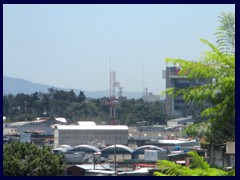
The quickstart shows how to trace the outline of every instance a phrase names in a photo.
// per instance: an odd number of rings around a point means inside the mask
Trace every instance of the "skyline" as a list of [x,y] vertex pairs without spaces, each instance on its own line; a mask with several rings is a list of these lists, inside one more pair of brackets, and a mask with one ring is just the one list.
[[166,67],[164,59],[168,57],[175,58],[180,58],[188,60],[197,60],[200,56],[202,52],[209,50],[207,46],[201,43],[198,39],[203,38],[214,44],[215,40],[214,34],[219,24],[218,17],[221,12],[235,12],[235,5],[224,4],[222,5],[213,4],[199,5],[167,5],[163,4],[147,5],[65,5],[19,5],[3,4],[3,75],[11,77],[25,79],[35,83],[39,83],[62,88],[80,89],[86,91],[108,90],[110,86],[110,69],[116,72],[116,80],[119,81],[124,91],[128,91],[143,92],[143,65],[144,67],[144,87],[147,87],[149,92],[156,94],[160,94],[165,88],[165,79],[162,79],[162,72]]

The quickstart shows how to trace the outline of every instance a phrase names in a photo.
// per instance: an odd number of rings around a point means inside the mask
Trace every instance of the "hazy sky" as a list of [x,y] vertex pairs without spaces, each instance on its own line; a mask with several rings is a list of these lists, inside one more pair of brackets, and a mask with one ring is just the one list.
[[88,91],[105,90],[109,89],[110,59],[112,71],[116,71],[116,78],[120,83],[124,91],[143,91],[143,73],[144,75],[144,85],[151,92],[158,94],[165,89],[165,79],[162,79],[162,70],[166,69],[166,64],[164,60],[166,57],[179,58],[190,60],[196,60],[200,57],[201,53],[209,49],[206,45],[202,44],[198,39],[203,38],[215,44],[215,39],[214,34],[219,24],[218,20],[218,16],[222,12],[235,12],[235,6],[226,4],[220,5],[213,4],[199,5],[165,5],[161,4],[149,5],[77,5],[69,5],[65,4],[61,5],[17,5],[5,4],[3,7],[3,74],[10,77],[21,78],[37,83],[45,84],[63,88],[75,88]]

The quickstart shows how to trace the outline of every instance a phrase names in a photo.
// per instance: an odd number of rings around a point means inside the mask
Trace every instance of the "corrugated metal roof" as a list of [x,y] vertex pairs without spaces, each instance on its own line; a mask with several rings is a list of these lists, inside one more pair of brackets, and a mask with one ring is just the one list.
[[56,126],[58,128],[56,129],[63,130],[128,130],[128,126],[120,125],[101,125],[91,126],[87,126],[71,125],[60,125]]

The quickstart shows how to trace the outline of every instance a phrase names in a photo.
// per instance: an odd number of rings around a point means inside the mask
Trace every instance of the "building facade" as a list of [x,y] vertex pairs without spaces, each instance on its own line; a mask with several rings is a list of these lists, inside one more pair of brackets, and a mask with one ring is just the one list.
[[[163,79],[166,79],[166,88],[184,88],[192,86],[197,84],[197,80],[192,80],[188,79],[184,76],[179,76],[178,73],[180,70],[178,67],[174,66],[170,67],[166,67],[166,70],[163,70],[163,74],[162,75]],[[177,116],[181,116],[192,115],[189,113],[190,107],[191,105],[183,100],[183,96],[181,95],[179,95],[176,97],[175,98],[173,93],[172,95],[166,94],[166,112],[168,115]]]
[[54,146],[55,148],[61,146],[59,145],[67,144],[71,146],[76,146],[81,144],[96,145],[100,144],[107,145],[118,144],[122,144],[127,145],[128,143],[128,128],[127,126],[119,125],[98,125],[90,126],[70,125],[65,125],[61,126],[55,126],[54,129]]

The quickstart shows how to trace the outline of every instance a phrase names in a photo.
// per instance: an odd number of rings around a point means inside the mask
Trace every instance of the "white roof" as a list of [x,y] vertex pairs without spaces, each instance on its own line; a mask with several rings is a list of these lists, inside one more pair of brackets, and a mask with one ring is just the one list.
[[188,116],[186,117],[185,117],[173,119],[168,120],[168,122],[177,122],[181,121],[192,120],[192,116]]
[[[109,164],[95,164],[95,170],[112,169],[111,168]],[[88,170],[94,170],[94,164],[83,164],[81,165],[74,165],[76,166],[83,169]]]
[[98,170],[90,169],[92,170],[87,170],[87,172],[92,173],[105,174],[115,174],[116,172],[116,171],[102,170]]
[[192,116],[190,116],[186,117],[179,118],[168,120],[168,122],[177,122],[181,121],[190,120],[192,119]]
[[154,168],[149,168],[143,167],[145,168],[141,168],[133,171],[123,172],[117,173],[120,174],[148,174],[149,173],[149,169],[153,169]]
[[101,125],[91,126],[87,126],[71,125],[60,125],[56,126],[58,128],[56,129],[63,130],[128,130],[128,126],[122,125]]
[[78,121],[78,125],[83,126],[94,126],[97,124],[93,121]]
[[56,118],[54,119],[60,122],[67,123],[67,120],[65,118],[57,117],[59,118]]
[[181,140],[167,139],[161,139],[163,140],[158,140],[158,142],[164,144],[164,143],[168,144],[171,143],[176,144],[187,143],[192,142],[196,142],[196,140]]
[[60,148],[72,149],[73,148],[69,145],[60,145]]

